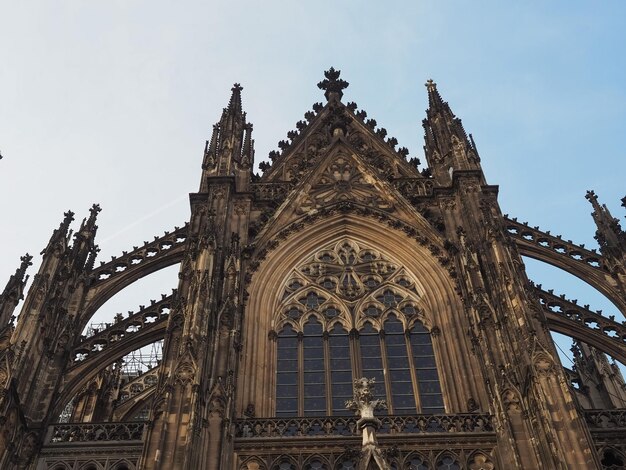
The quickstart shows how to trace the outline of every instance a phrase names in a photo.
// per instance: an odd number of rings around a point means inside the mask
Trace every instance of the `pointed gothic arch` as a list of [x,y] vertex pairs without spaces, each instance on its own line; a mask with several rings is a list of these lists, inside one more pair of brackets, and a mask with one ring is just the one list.
[[[277,249],[270,251],[254,275],[248,288],[250,298],[244,318],[245,344],[250,344],[255,354],[244,352],[242,358],[241,389],[252,390],[258,387],[257,392],[241,397],[238,404],[241,414],[249,403],[253,403],[260,416],[271,416],[274,412],[275,376],[274,368],[276,353],[274,343],[268,340],[268,334],[281,328],[275,312],[280,311],[282,298],[285,287],[293,277],[294,268],[300,265],[328,246],[333,246],[345,239],[352,240],[395,261],[396,266],[404,268],[403,276],[410,274],[416,292],[423,293],[418,296],[399,284],[395,288],[412,296],[410,300],[414,310],[427,326],[439,335],[444,330],[444,336],[452,330],[460,331],[467,327],[458,324],[462,319],[462,308],[449,273],[431,253],[428,249],[399,231],[391,230],[386,226],[371,223],[371,219],[352,215],[343,214],[328,217],[324,223],[309,227],[306,238],[290,237],[280,243]],[[437,335],[433,339],[437,362],[450,370],[460,367],[477,367],[469,353],[470,346],[466,345],[468,353],[460,355],[457,348],[451,348]],[[477,392],[455,384],[450,374],[443,374],[440,385],[447,391],[445,395],[446,409],[463,409],[471,395],[480,396]],[[387,247],[391,244],[401,248],[395,249],[391,258]],[[388,315],[400,306],[399,302],[390,309]],[[249,321],[254,321],[256,327],[246,326]],[[298,327],[293,319],[284,321]]]

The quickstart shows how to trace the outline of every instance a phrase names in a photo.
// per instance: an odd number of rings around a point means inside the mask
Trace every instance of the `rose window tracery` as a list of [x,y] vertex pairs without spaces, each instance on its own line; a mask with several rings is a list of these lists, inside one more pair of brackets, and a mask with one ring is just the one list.
[[378,251],[346,237],[336,243],[324,247],[304,260],[285,281],[282,301],[275,314],[276,337],[276,416],[346,415],[345,401],[352,397],[352,383],[355,378],[365,376],[378,380],[377,393],[386,398],[392,414],[444,412],[443,399],[430,332],[424,326],[424,305],[415,281],[407,271]]

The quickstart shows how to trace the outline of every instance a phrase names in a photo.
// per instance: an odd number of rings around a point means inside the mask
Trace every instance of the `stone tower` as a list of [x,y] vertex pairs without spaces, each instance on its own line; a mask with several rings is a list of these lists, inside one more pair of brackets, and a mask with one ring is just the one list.
[[[564,469],[623,468],[626,460],[626,387],[619,370],[604,353],[626,364],[626,325],[528,281],[521,255],[547,262],[588,281],[626,314],[626,234],[593,192],[588,192],[601,251],[595,252],[502,215],[497,199],[498,187],[487,183],[476,146],[431,80],[426,84],[429,104],[424,121],[426,170],[402,146],[354,103],[341,101],[347,84],[332,67],[318,85],[326,100],[315,105],[261,165],[262,176],[255,174],[253,128],[242,109],[241,86],[235,84],[228,104],[205,146],[199,190],[190,196],[191,215],[187,223],[96,267],[97,204],[73,235],[69,228],[75,214],[68,212],[43,251],[41,265],[24,299],[26,272],[32,258],[27,254],[0,297],[0,468],[69,470],[192,469],[274,470],[319,469]],[[173,292],[98,329],[88,327],[91,317],[107,300],[138,279],[173,264],[180,264],[179,281]],[[163,352],[159,363],[132,376],[124,366],[127,354],[162,340]],[[570,370],[560,364],[549,330],[575,337],[575,367]],[[15,325],[13,314],[22,297],[21,313]]]

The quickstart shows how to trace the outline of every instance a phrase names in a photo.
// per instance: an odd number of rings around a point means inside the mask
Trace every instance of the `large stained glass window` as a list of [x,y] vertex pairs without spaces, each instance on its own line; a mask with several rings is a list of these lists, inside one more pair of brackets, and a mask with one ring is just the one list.
[[345,238],[341,242],[321,250],[296,269],[286,282],[283,300],[275,320],[278,327],[276,337],[276,417],[301,416],[349,415],[344,402],[352,397],[353,380],[361,377],[376,378],[376,395],[387,400],[389,414],[444,413],[443,396],[436,364],[431,335],[423,323],[423,309],[415,283],[407,272],[372,249]]

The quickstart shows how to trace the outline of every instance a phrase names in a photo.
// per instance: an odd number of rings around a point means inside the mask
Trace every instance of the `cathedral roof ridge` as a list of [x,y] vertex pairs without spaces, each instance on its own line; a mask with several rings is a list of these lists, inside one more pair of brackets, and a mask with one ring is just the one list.
[[426,176],[417,170],[421,160],[417,157],[408,158],[409,152],[407,147],[396,148],[399,140],[393,136],[388,137],[387,130],[378,124],[374,118],[367,119],[367,111],[358,109],[357,104],[353,101],[345,103],[340,100],[343,95],[342,90],[348,87],[348,82],[339,78],[341,71],[332,67],[324,73],[326,78],[316,85],[323,90],[328,101],[324,104],[319,102],[313,104],[312,110],[306,112],[304,116],[305,120],[301,120],[296,123],[296,130],[292,130],[287,133],[287,139],[278,141],[279,150],[273,150],[268,153],[270,162],[264,161],[259,164],[263,179],[272,178],[273,168],[278,168],[285,162],[285,158],[300,144],[303,137],[309,133],[311,128],[318,120],[319,116],[323,116],[323,124],[329,127],[330,134],[334,135],[336,131],[346,136],[352,121],[368,130],[371,137],[387,151],[400,161],[403,166],[409,165],[415,172],[415,177]]

